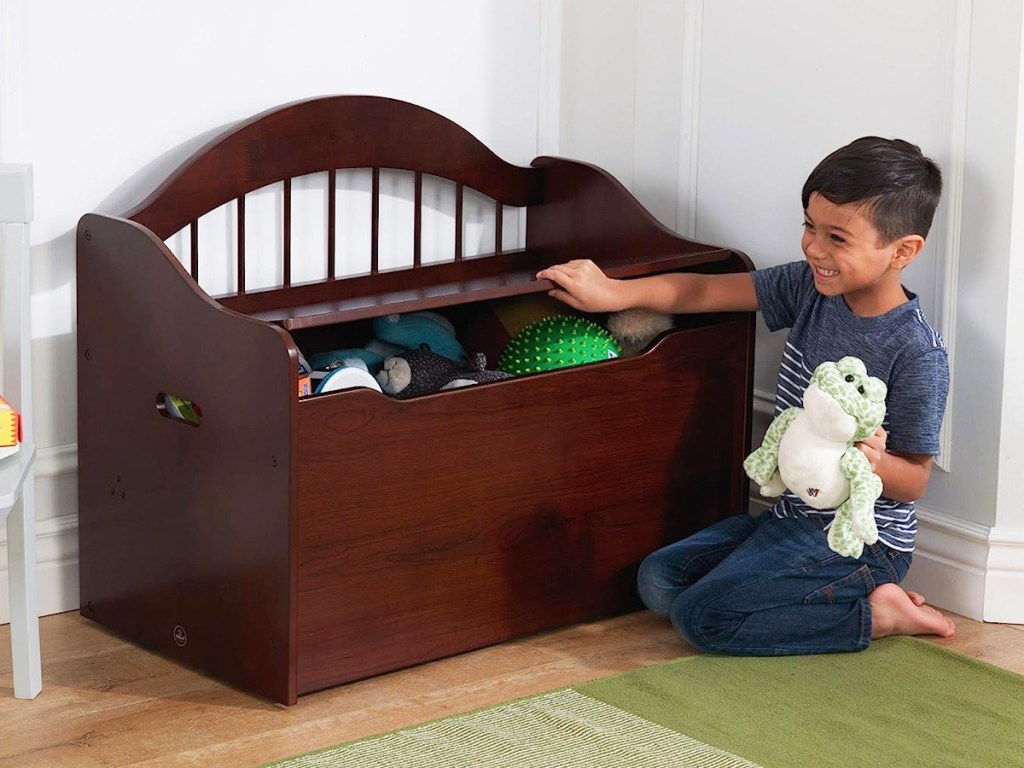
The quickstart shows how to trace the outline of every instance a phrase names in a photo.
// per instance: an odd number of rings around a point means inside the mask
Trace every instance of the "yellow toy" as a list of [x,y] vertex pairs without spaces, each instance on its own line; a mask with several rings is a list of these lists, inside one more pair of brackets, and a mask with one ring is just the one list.
[[7,401],[0,397],[0,459],[14,454],[19,450],[22,439],[22,424],[20,415]]

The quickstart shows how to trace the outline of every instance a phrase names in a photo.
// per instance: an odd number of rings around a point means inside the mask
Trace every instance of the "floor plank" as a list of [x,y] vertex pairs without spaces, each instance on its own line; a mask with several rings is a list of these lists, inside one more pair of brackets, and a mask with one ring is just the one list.
[[[246,767],[364,736],[628,670],[692,653],[665,622],[644,611],[604,621],[566,628],[302,697],[295,707],[286,708],[232,688],[134,646],[72,612],[41,619],[44,688],[34,701],[14,700],[9,653],[9,626],[0,629],[0,768],[42,766],[164,768],[192,766]],[[932,641],[1024,675],[1024,626],[987,624],[955,616],[958,634],[952,639]]]

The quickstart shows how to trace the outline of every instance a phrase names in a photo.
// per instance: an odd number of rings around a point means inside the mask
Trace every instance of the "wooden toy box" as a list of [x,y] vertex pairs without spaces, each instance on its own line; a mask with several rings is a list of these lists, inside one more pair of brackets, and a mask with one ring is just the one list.
[[[79,470],[81,613],[131,640],[274,700],[292,704],[300,694],[539,631],[636,609],[635,569],[647,552],[746,507],[747,487],[741,464],[749,443],[754,315],[686,316],[640,355],[399,401],[365,388],[299,399],[297,351],[325,347],[331,337],[356,336],[374,316],[428,309],[446,313],[470,336],[496,303],[551,288],[533,277],[541,267],[572,258],[592,258],[616,278],[674,270],[747,271],[751,263],[738,252],[686,240],[659,225],[618,182],[592,165],[545,156],[522,168],[505,163],[458,125],[425,109],[388,98],[328,97],[284,106],[233,126],[198,151],[137,208],[121,217],[87,214],[78,228]],[[326,177],[328,242],[325,279],[292,285],[292,182],[311,173]],[[246,196],[271,184],[283,184],[281,286],[257,291],[246,289]],[[339,277],[335,219],[337,174],[349,168],[371,169],[370,267],[365,274]],[[380,269],[380,174],[389,168],[413,174],[415,218],[410,264],[398,270]],[[238,229],[235,291],[215,298],[200,287],[198,219],[229,203]],[[424,179],[454,182],[456,246],[451,260],[426,264],[421,253]],[[464,256],[463,202],[470,188],[494,201],[495,254]],[[525,214],[525,247],[507,250],[501,233],[510,208]],[[166,416],[167,393],[201,406],[199,427]],[[190,234],[190,256],[184,266],[165,243],[182,230]]]

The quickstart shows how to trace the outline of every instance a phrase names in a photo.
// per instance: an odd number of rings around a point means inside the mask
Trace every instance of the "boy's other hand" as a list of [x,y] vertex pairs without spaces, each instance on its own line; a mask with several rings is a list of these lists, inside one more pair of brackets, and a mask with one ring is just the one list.
[[873,472],[878,473],[878,467],[886,451],[887,433],[882,427],[879,427],[874,434],[862,441],[856,443],[856,447],[867,457]]
[[592,260],[580,260],[571,261],[544,269],[537,273],[537,279],[545,279],[555,283],[556,287],[548,292],[549,295],[580,311],[589,312],[613,312],[625,309],[626,305],[621,296],[621,281],[609,278]]

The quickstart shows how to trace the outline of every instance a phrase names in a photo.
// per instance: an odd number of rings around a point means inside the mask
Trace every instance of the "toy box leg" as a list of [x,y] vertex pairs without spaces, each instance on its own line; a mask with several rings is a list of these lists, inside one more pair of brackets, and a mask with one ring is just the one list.
[[42,688],[37,594],[34,487],[34,472],[29,471],[20,498],[11,509],[7,522],[8,544],[8,570],[10,605],[10,622],[15,698],[34,699]]

